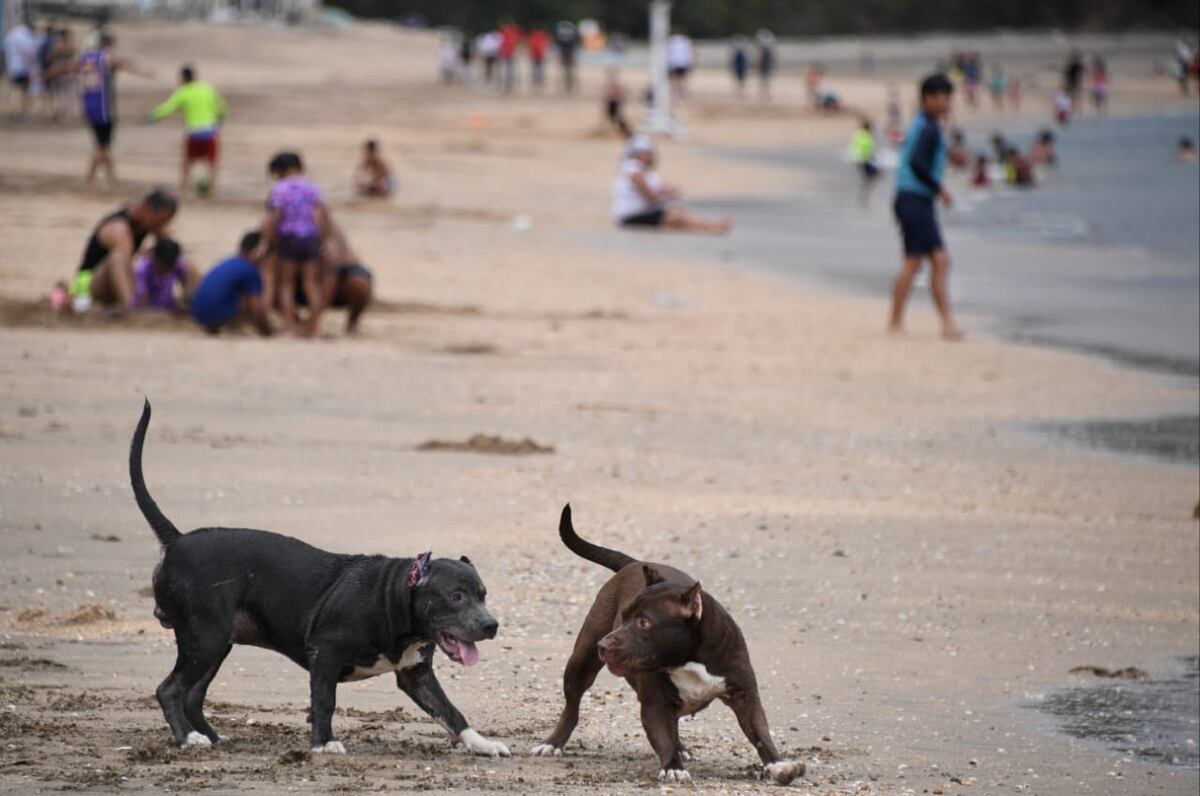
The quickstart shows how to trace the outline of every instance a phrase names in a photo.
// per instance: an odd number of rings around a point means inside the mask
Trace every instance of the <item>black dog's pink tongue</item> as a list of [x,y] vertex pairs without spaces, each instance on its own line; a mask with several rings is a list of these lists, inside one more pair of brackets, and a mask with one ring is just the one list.
[[460,659],[462,664],[469,667],[478,662],[479,654],[476,645],[472,642],[465,641],[456,639]]

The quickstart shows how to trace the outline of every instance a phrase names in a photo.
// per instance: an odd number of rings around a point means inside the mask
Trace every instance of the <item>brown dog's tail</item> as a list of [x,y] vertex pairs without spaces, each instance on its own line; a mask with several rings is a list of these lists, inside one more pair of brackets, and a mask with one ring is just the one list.
[[171,521],[165,517],[147,490],[142,469],[142,451],[151,413],[151,407],[147,399],[142,414],[131,441],[129,468],[132,487],[136,502],[138,506],[160,542],[164,546],[179,538],[181,534]]
[[560,536],[565,546],[577,555],[581,557],[617,572],[629,564],[638,562],[634,558],[621,552],[590,543],[578,536],[573,527],[571,516],[571,509],[568,503],[562,511],[559,530]]

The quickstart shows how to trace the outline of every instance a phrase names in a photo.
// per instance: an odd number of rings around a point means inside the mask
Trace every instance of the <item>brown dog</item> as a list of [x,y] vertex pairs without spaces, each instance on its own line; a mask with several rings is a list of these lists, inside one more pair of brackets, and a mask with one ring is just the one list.
[[803,762],[782,760],[774,745],[758,693],[756,680],[742,632],[720,603],[687,574],[667,565],[642,563],[625,554],[586,542],[574,532],[569,504],[563,509],[559,530],[562,541],[573,553],[618,573],[601,588],[585,620],[564,673],[565,706],[554,731],[530,752],[536,756],[559,756],[577,724],[581,699],[605,663],[612,674],[627,679],[639,697],[643,727],[661,762],[659,780],[673,782],[691,781],[682,763],[689,757],[679,738],[678,720],[706,708],[714,699],[720,699],[732,708],[742,729],[763,760],[763,777],[786,785],[806,771]]

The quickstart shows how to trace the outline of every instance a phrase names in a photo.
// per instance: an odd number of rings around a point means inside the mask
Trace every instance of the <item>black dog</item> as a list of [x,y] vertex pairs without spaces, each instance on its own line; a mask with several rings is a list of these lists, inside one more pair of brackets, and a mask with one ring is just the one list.
[[177,664],[155,692],[173,735],[181,746],[207,746],[220,739],[202,714],[206,691],[235,642],[268,648],[286,656],[311,673],[311,747],[314,752],[345,753],[344,745],[333,737],[331,725],[337,684],[395,671],[398,686],[473,754],[509,756],[506,745],[480,737],[451,703],[433,673],[432,659],[436,645],[453,660],[469,667],[479,660],[475,641],[494,638],[499,625],[484,606],[486,590],[468,558],[431,560],[429,552],[412,559],[333,554],[280,534],[248,529],[202,528],[183,535],[161,512],[145,487],[141,461],[151,410],[147,401],[130,446],[130,475],[136,502],[163,547],[153,578],[155,614],[164,627],[175,629]]
[[685,783],[691,779],[683,764],[689,757],[680,740],[677,723],[682,716],[694,714],[719,698],[734,711],[739,725],[762,759],[762,777],[786,785],[805,772],[805,763],[782,759],[774,744],[760,699],[755,675],[741,631],[722,605],[687,574],[668,565],[643,563],[626,554],[584,541],[573,529],[569,504],[561,512],[560,538],[573,553],[616,572],[600,590],[580,630],[562,679],[566,702],[557,725],[544,742],[531,749],[534,756],[559,756],[578,722],[580,700],[605,664],[613,675],[626,678],[638,695],[643,726],[660,762],[660,781]]

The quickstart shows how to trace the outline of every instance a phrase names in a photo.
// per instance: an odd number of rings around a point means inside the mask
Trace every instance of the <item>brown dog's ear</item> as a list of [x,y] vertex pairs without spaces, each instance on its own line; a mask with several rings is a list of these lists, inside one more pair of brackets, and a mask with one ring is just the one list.
[[463,555],[464,556],[460,556],[460,561],[469,565],[473,567],[473,563],[467,556]]
[[700,582],[696,581],[681,597],[681,601],[684,603],[686,616],[692,620],[699,621],[702,617],[703,608],[702,605],[702,588]]
[[650,586],[664,581],[665,580],[659,571],[654,567],[650,565],[643,565],[643,570],[646,586]]

